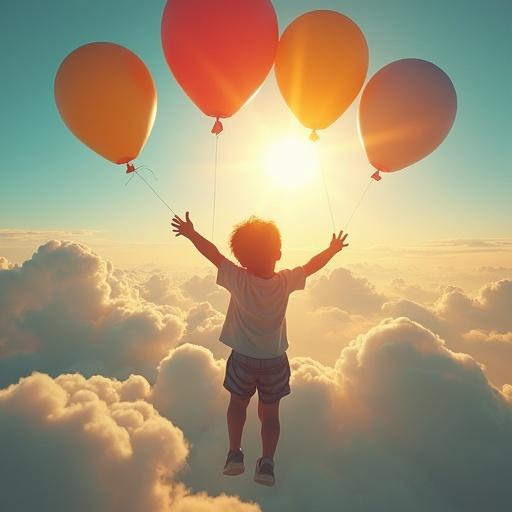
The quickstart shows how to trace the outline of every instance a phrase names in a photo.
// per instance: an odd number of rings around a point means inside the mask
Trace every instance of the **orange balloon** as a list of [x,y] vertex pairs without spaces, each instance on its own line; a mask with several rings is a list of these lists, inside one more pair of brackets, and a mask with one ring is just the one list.
[[[354,100],[364,83],[368,66],[368,47],[363,33],[351,19],[337,12],[328,10],[316,10],[304,14],[294,20],[286,29],[282,35],[278,47],[275,64],[275,74],[280,91],[289,107],[304,126],[313,130],[326,128],[339,118]],[[311,136],[316,138],[316,131]]]
[[[278,41],[278,29],[276,13],[270,0],[168,0],[163,13],[161,28],[162,45],[165,57],[170,69],[177,81],[197,107],[207,115],[218,119],[232,116],[255,94],[272,68]],[[214,134],[222,129],[222,125],[217,121]]]
[[445,138],[451,129],[456,115],[457,105],[456,91],[448,75],[433,63],[419,59],[403,59],[391,63],[379,70],[369,81],[362,94],[358,115],[359,130],[369,161],[378,171],[391,172],[402,169],[418,161],[434,151]]
[[87,146],[105,158],[116,164],[128,163],[137,157],[149,135],[155,120],[157,100],[156,89],[150,73],[141,59],[127,48],[108,42],[95,42],[79,47],[67,56],[59,67],[55,80],[55,100],[61,116],[72,133]]

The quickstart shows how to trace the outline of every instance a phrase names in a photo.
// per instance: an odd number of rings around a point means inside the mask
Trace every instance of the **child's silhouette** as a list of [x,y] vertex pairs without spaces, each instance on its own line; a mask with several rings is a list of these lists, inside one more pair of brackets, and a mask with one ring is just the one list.
[[306,264],[290,270],[275,271],[276,262],[281,258],[281,239],[279,231],[274,223],[253,217],[235,227],[231,235],[230,246],[241,267],[234,264],[223,256],[215,245],[195,231],[187,211],[185,221],[176,215],[172,220],[173,231],[188,238],[202,254],[218,268],[217,283],[230,291],[231,297],[220,340],[233,349],[227,362],[224,386],[231,394],[227,415],[230,447],[224,469],[224,475],[238,475],[244,471],[244,457],[241,448],[242,433],[246,417],[246,409],[253,394],[258,390],[258,414],[261,421],[262,456],[256,463],[255,481],[264,485],[274,485],[275,480],[273,459],[280,433],[279,412],[279,400],[290,393],[289,379],[290,369],[286,353],[288,346],[285,316],[289,296],[293,291],[305,289],[305,278],[324,267],[333,256],[345,247],[346,234],[333,235],[329,247],[315,256]]

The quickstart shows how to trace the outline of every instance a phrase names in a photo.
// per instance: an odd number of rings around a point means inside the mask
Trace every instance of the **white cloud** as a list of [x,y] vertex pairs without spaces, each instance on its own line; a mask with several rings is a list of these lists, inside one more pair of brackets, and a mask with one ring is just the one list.
[[88,238],[101,233],[101,231],[95,230],[86,230],[82,229],[72,230],[48,230],[26,229],[0,229],[0,240],[6,240],[20,242],[22,241],[31,243],[56,238]]
[[185,344],[171,351],[167,357],[161,362],[157,379],[152,391],[151,399],[161,413],[174,420],[194,442],[200,433],[206,432],[211,428],[212,423],[224,406],[225,396],[222,386],[224,366],[224,360],[215,360],[211,352],[205,348],[189,344]]
[[477,296],[473,299],[457,289],[444,294],[436,307],[437,314],[451,324],[456,326],[460,329],[469,330],[475,328],[485,328],[503,332],[512,330],[512,317],[510,313],[512,304],[512,279],[503,279],[499,281],[490,283],[481,288]]
[[0,383],[4,384],[15,381],[19,377],[37,369],[54,375],[69,371],[79,371],[86,374],[101,373],[112,376],[125,377],[132,373],[141,373],[149,377],[154,375],[158,363],[179,340],[185,327],[180,311],[170,306],[156,305],[141,299],[135,289],[114,274],[112,266],[85,246],[77,243],[52,241],[40,247],[34,255],[21,266],[0,272]]
[[196,302],[209,302],[213,307],[219,311],[226,311],[229,300],[229,295],[226,290],[216,285],[216,276],[212,274],[208,274],[202,277],[195,275],[183,283],[181,287],[185,294]]
[[261,504],[265,510],[325,510],[340,509],[365,511],[384,510],[445,511],[464,510],[470,512],[483,510],[508,511],[512,503],[508,481],[512,457],[512,404],[507,387],[502,394],[488,382],[479,364],[469,356],[452,352],[432,332],[406,318],[385,320],[345,348],[334,367],[324,365],[310,358],[293,359],[292,395],[282,403],[282,433],[276,464],[278,485],[271,493],[254,485],[251,480],[252,465],[259,454],[257,423],[251,409],[244,441],[249,475],[228,480],[220,474],[227,446],[225,419],[227,394],[221,387],[224,367],[203,349],[191,345],[174,350],[161,368],[152,398],[164,414],[183,429],[192,442],[189,473],[183,479],[196,491],[204,490],[212,494],[225,490]]
[[[11,480],[8,464],[2,464],[5,486],[25,467],[25,481],[36,483],[25,493],[27,502],[42,496],[47,510],[59,510],[50,499],[72,499],[86,510],[117,510],[108,501],[128,487],[128,498],[118,497],[124,510],[158,510],[160,500],[174,499],[173,511],[258,510],[230,495],[260,503],[265,510],[385,510],[444,511],[507,510],[511,504],[505,480],[510,471],[512,387],[504,385],[502,394],[487,382],[481,367],[471,357],[451,352],[430,330],[444,337],[449,348],[474,354],[497,384],[505,384],[510,356],[510,281],[489,283],[474,298],[458,289],[447,288],[439,302],[430,307],[404,299],[383,305],[386,297],[365,279],[341,268],[311,283],[307,291],[291,296],[289,312],[290,355],[310,356],[292,358],[292,395],[282,403],[282,435],[277,458],[278,486],[270,491],[252,483],[253,464],[259,453],[258,425],[252,404],[245,436],[248,474],[231,480],[221,475],[227,447],[225,412],[228,396],[222,385],[226,348],[217,341],[228,296],[214,286],[214,276],[195,277],[182,283],[165,273],[120,272],[83,245],[66,242],[49,242],[20,267],[0,270],[0,378],[5,384],[34,369],[58,373],[71,371],[127,378],[132,372],[156,378],[153,388],[142,375],[132,376],[121,383],[106,377],[63,376],[53,379],[38,374],[0,393],[10,399],[0,404],[0,448],[17,433],[22,441],[4,445],[16,464]],[[175,445],[171,455],[156,453],[158,435]],[[425,328],[405,318],[387,320],[370,329],[384,314],[416,318]],[[46,491],[65,480],[67,493],[54,496]],[[134,428],[147,423],[145,437],[133,436]],[[186,461],[186,443],[176,428],[182,429],[192,448]],[[396,283],[395,292],[404,294],[409,284]],[[173,423],[160,418],[149,402]],[[21,490],[13,484],[9,500]],[[37,480],[39,467],[47,472]],[[169,480],[160,479],[162,467]],[[471,500],[464,488],[472,488]]]
[[190,307],[194,302],[190,299],[185,298],[182,292],[175,284],[168,275],[161,273],[154,273],[141,283],[139,288],[142,297],[146,300],[159,305],[164,305],[177,306],[181,308]]
[[429,307],[407,300],[400,300],[388,303],[383,306],[383,312],[390,316],[406,316],[427,327],[444,338],[451,349],[467,353],[486,365],[488,375],[498,386],[512,381],[512,352],[511,345],[508,341],[512,335],[512,280],[504,279],[499,281],[490,283],[481,288],[476,296],[472,297],[458,288],[448,288],[436,304]]
[[313,281],[309,288],[309,292],[314,303],[318,306],[335,306],[347,312],[361,314],[374,313],[379,311],[381,306],[386,301],[385,297],[376,291],[374,286],[366,279],[353,273],[347,269],[339,267],[333,270],[327,275],[323,275]]
[[0,256],[0,270],[6,270],[11,268],[12,266],[9,262],[5,257]]
[[145,400],[150,386],[142,377],[133,377],[123,382],[97,377],[87,380],[79,375],[63,375],[55,379],[43,374],[35,374],[0,392],[0,451],[2,458],[0,469],[0,484],[3,509],[22,512],[35,510],[53,512],[68,510],[104,512],[127,511],[137,512],[150,511],[258,512],[257,506],[240,502],[236,497],[193,495],[176,479],[186,463],[188,447],[181,430],[165,419]]
[[402,298],[409,299],[413,301],[425,303],[432,302],[440,296],[440,290],[436,288],[426,288],[417,284],[408,283],[404,278],[394,278],[391,283],[391,290]]
[[187,313],[185,319],[187,327],[184,335],[182,339],[182,343],[193,343],[207,348],[218,358],[223,358],[227,357],[231,349],[219,341],[220,332],[226,316],[213,308],[209,302],[201,302],[195,304]]

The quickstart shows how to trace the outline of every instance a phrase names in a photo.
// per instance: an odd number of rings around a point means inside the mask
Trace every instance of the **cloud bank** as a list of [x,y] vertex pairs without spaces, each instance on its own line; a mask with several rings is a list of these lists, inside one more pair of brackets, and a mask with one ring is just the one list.
[[[151,398],[159,410],[184,430],[191,441],[190,473],[183,478],[194,489],[215,493],[225,489],[261,504],[264,510],[332,510],[334,505],[341,510],[479,511],[484,510],[507,511],[512,505],[508,476],[512,467],[512,403],[508,394],[500,392],[489,383],[479,364],[469,356],[449,351],[441,339],[420,325],[405,318],[385,320],[345,348],[334,367],[325,366],[310,358],[293,359],[292,395],[282,403],[282,434],[277,461],[279,485],[271,494],[253,486],[250,475],[228,480],[220,475],[226,445],[224,419],[225,395],[221,388],[223,368],[205,349],[190,345],[177,348],[163,362]],[[260,452],[256,425],[250,420],[244,443],[250,469]]]
[[89,375],[96,373],[125,378],[131,373],[141,373],[147,376],[154,375],[158,363],[179,340],[186,327],[178,310],[169,306],[156,304],[143,300],[129,284],[115,276],[111,265],[102,259],[85,246],[77,243],[52,241],[40,247],[33,257],[18,267],[0,271],[0,384],[5,385],[36,369],[53,375],[74,370]]
[[143,377],[133,376],[122,382],[100,377],[93,377],[87,380],[80,375],[62,375],[55,379],[43,374],[35,374],[0,392],[0,435],[2,507],[6,510],[27,511],[36,510],[57,512],[66,510],[103,512],[152,511],[256,512],[260,510],[256,505],[242,503],[238,498],[225,496],[211,497],[204,494],[193,495],[177,479],[178,473],[185,465],[188,447],[181,430],[162,417],[146,399],[149,394],[149,384]]
[[[0,258],[0,387],[0,451],[2,458],[0,488],[8,510],[33,510],[36,501],[40,510],[100,510],[257,511],[259,503],[265,510],[327,510],[448,512],[511,511],[512,498],[507,479],[512,469],[512,386],[510,370],[512,360],[511,279],[490,282],[474,296],[450,286],[424,288],[398,279],[383,293],[362,276],[340,267],[313,280],[305,292],[291,296],[288,321],[291,344],[292,395],[282,403],[282,437],[277,458],[278,486],[270,491],[252,483],[253,464],[260,454],[258,426],[253,403],[244,439],[248,474],[234,480],[221,476],[227,445],[225,418],[227,394],[222,387],[226,350],[217,340],[228,295],[215,287],[213,274],[182,279],[161,272],[119,271],[82,244],[52,241],[40,247],[30,260],[17,267]],[[19,377],[35,371],[40,372],[18,382]]]
[[497,384],[501,385],[512,382],[512,314],[512,279],[502,279],[490,283],[481,288],[474,298],[457,288],[448,288],[438,301],[432,306],[427,306],[405,299],[386,303],[383,307],[383,313],[392,316],[406,316],[422,324],[443,337],[452,349],[470,354],[477,360],[484,364],[491,379]]

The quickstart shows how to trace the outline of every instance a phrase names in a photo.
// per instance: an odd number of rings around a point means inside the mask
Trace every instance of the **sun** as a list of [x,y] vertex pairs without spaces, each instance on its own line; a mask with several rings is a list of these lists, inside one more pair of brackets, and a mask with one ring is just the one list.
[[277,186],[284,188],[302,188],[314,180],[317,175],[319,165],[319,161],[316,148],[314,143],[305,138],[293,137],[287,137],[271,144],[265,154],[263,165],[267,177]]

